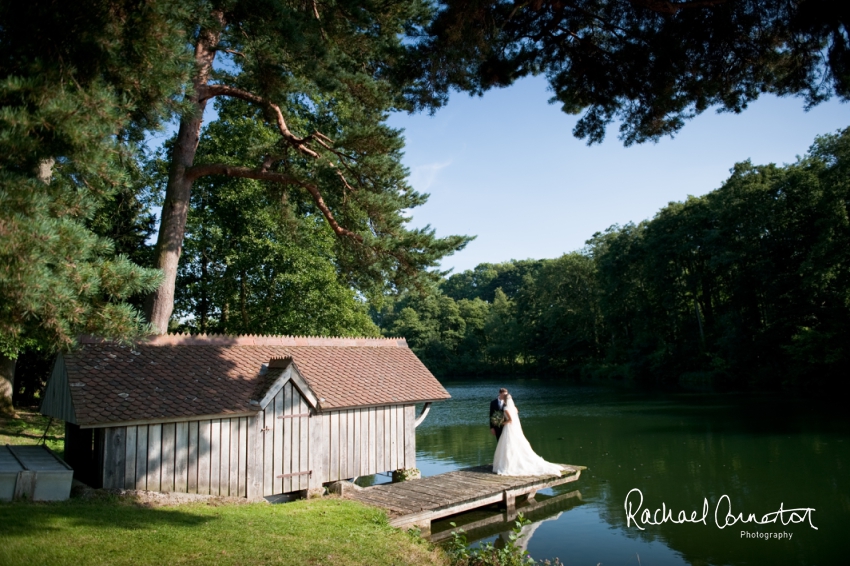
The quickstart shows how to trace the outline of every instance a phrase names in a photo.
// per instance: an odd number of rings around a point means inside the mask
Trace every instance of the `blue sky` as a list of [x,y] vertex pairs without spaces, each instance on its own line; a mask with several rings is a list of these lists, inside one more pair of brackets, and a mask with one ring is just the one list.
[[[578,117],[565,114],[558,107],[547,102],[550,97],[544,77],[533,77],[477,98],[455,92],[447,105],[431,116],[426,113],[392,115],[390,125],[405,130],[406,145],[404,162],[410,171],[410,182],[418,191],[431,194],[428,204],[411,211],[413,227],[434,227],[439,235],[462,234],[478,236],[464,250],[444,259],[440,269],[460,272],[484,262],[496,263],[512,259],[553,258],[582,248],[591,235],[610,226],[649,219],[668,203],[708,192],[722,185],[734,163],[748,159],[757,164],[793,162],[807,151],[816,136],[850,126],[850,105],[833,100],[805,112],[802,99],[764,96],[740,114],[718,114],[712,109],[688,122],[674,138],[625,148],[617,137],[617,125],[611,126],[604,142],[590,147],[570,134]],[[149,147],[156,147],[175,132],[175,125],[148,138]],[[212,103],[207,106],[205,121],[216,119]]]
[[548,104],[549,94],[544,78],[528,78],[506,89],[488,92],[481,98],[458,93],[434,115],[392,115],[390,125],[405,129],[406,149],[404,164],[410,169],[413,188],[431,194],[428,204],[412,211],[412,226],[432,225],[439,235],[466,234],[479,236],[466,249],[444,260],[441,267],[459,272],[481,263],[530,258],[551,258],[582,248],[588,237],[612,225],[648,219],[669,202],[704,194],[722,185],[734,163],[748,159],[757,164],[793,162],[808,150],[815,137],[850,125],[850,105],[833,100],[805,112],[801,98],[762,97],[741,114],[716,114],[712,109],[692,120],[672,139],[624,148],[613,125],[603,144],[590,147],[570,134],[578,117],[564,114],[557,105]]

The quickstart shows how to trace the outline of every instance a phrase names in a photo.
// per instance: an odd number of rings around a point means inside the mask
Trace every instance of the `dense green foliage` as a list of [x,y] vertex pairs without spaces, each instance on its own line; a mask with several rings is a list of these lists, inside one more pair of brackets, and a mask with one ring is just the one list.
[[462,375],[488,373],[511,373],[526,361],[521,342],[515,338],[522,330],[515,315],[515,301],[502,290],[501,283],[514,294],[522,288],[523,281],[533,280],[530,274],[538,271],[545,261],[528,261],[497,264],[480,264],[477,269],[450,276],[439,288],[405,293],[394,301],[388,301],[375,315],[376,320],[386,335],[404,336],[430,369],[438,375]]
[[89,225],[99,208],[119,194],[130,190],[135,157],[132,142],[140,139],[141,131],[167,114],[172,94],[189,74],[174,19],[180,16],[160,2],[144,3],[94,0],[77,3],[4,3],[0,11],[0,239],[0,356],[14,357],[23,346],[48,350],[70,346],[80,331],[127,338],[144,330],[139,314],[124,301],[135,294],[149,291],[158,284],[159,273],[139,267],[117,251],[115,244]]
[[[243,334],[349,335],[374,336],[379,332],[368,316],[364,301],[359,300],[338,266],[335,236],[310,199],[301,192],[282,185],[249,179],[207,177],[195,183],[187,226],[187,235],[177,282],[176,311],[186,330]],[[240,114],[242,104],[220,104],[220,118],[205,129],[198,158],[209,162],[227,158],[233,161],[243,160],[258,146],[273,140],[273,134],[252,117],[244,118]]]
[[620,122],[620,137],[628,146],[677,132],[687,120],[713,106],[728,112],[739,112],[764,92],[801,96],[811,106],[835,94],[844,99],[850,98],[850,12],[846,3],[838,0],[721,0],[680,2],[664,0],[574,0],[563,2],[504,0],[442,0],[428,38],[417,47],[422,58],[418,67],[429,79],[429,95],[439,99],[453,87],[479,93],[494,87],[505,87],[523,76],[545,74],[554,94],[552,100],[568,114],[584,113],[572,133],[593,143],[602,141],[609,123]]
[[[529,372],[581,377],[601,377],[659,383],[690,381],[770,386],[779,384],[814,387],[843,384],[850,367],[850,156],[850,130],[819,138],[806,156],[787,166],[737,164],[723,186],[707,195],[664,207],[652,220],[595,233],[585,250],[553,260],[479,266],[475,270],[452,276],[431,294],[405,296],[382,312],[379,321],[385,334],[404,334],[432,371],[445,375]],[[504,281],[511,293],[489,290],[495,281]],[[517,288],[505,274],[524,273]]]

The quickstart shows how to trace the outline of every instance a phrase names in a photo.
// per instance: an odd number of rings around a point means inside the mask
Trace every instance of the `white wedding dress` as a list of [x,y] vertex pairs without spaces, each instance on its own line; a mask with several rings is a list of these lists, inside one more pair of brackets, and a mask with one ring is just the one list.
[[548,462],[534,452],[524,435],[515,405],[512,398],[508,398],[503,412],[511,419],[504,426],[494,455],[493,472],[500,475],[513,476],[534,476],[561,475],[564,469],[559,465]]

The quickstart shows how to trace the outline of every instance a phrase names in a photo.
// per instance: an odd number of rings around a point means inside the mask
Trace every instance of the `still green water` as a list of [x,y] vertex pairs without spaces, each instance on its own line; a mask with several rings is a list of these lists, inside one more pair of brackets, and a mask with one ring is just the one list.
[[[501,385],[509,388],[519,409],[524,431],[536,452],[550,461],[588,466],[578,482],[541,492],[537,499],[578,491],[529,516],[535,523],[525,529],[524,544],[535,559],[559,557],[566,565],[647,565],[838,564],[850,562],[850,418],[812,402],[778,396],[635,391],[594,386],[566,385],[543,381],[442,381],[453,399],[432,405],[431,413],[417,430],[417,463],[426,477],[461,467],[491,463],[496,442],[488,430],[488,407]],[[681,511],[701,519],[706,498],[709,506],[705,523],[672,523],[627,525],[626,497],[635,487],[643,494],[643,509],[671,508],[675,520]],[[733,514],[764,516],[782,509],[811,508],[807,516],[800,510],[801,522],[782,525],[782,517],[769,524],[739,523],[720,529],[715,522],[715,511],[722,526],[726,523],[727,497]],[[509,527],[504,523],[470,532],[470,541],[497,540]],[[453,519],[460,524],[498,513],[494,509]],[[743,532],[753,534],[779,533],[784,539],[748,538]],[[640,497],[633,491],[630,500],[636,510]],[[434,525],[435,532],[449,527],[445,521]]]

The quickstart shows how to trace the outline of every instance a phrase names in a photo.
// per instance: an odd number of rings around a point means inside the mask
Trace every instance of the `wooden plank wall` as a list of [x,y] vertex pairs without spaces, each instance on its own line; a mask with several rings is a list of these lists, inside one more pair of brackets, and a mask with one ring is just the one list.
[[323,458],[323,482],[346,479],[404,468],[415,468],[415,406],[392,405],[386,406],[328,412],[321,415],[323,428],[322,442]]
[[413,405],[396,405],[337,411],[315,414],[292,383],[287,383],[263,412],[253,417],[119,427],[103,429],[102,481],[104,487],[158,491],[170,491],[240,497],[267,496],[304,490],[326,482],[415,467],[415,413]]
[[249,424],[253,418],[238,418],[107,428],[104,434],[104,451],[102,473],[103,487],[170,492],[170,491],[228,496],[246,497],[248,489],[248,442],[254,440],[255,432],[249,433]]

